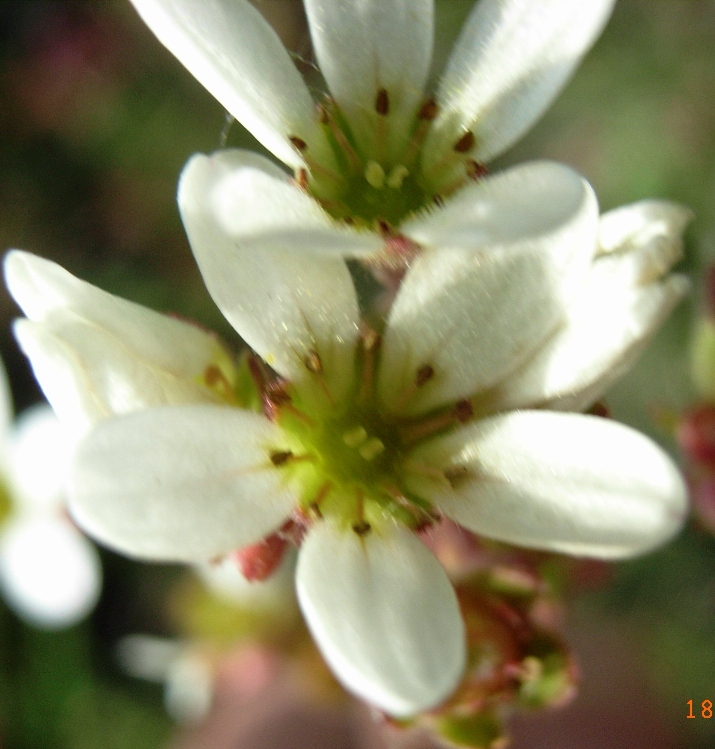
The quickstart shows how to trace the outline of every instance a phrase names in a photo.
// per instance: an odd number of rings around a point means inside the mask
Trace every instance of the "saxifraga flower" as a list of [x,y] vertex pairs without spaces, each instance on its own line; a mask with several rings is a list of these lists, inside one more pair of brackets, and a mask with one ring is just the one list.
[[[112,548],[140,558],[194,562],[216,558],[266,538],[291,522],[302,531],[296,578],[299,601],[310,630],[331,668],[348,689],[394,716],[407,716],[439,705],[456,687],[465,666],[465,635],[457,600],[445,571],[419,538],[422,528],[444,516],[485,537],[530,548],[612,559],[643,553],[668,540],[680,528],[686,509],[686,489],[672,461],[649,439],[609,419],[575,413],[590,406],[633,359],[686,290],[688,281],[667,271],[678,256],[689,211],[667,202],[641,202],[600,216],[589,185],[564,167],[549,165],[570,188],[558,219],[522,241],[474,252],[426,249],[412,261],[382,330],[366,327],[347,265],[340,257],[241,248],[225,229],[226,208],[201,183],[212,160],[201,157],[191,164],[180,186],[179,201],[188,234],[214,301],[252,350],[246,370],[214,337],[194,326],[121,300],[77,279],[53,263],[15,250],[4,262],[8,287],[28,317],[15,322],[15,333],[59,417],[91,430],[79,449],[70,486],[70,509],[81,528]],[[245,387],[247,370],[253,378],[254,409]]]
[[[230,216],[236,241],[247,247],[335,252],[369,261],[377,273],[401,272],[420,247],[442,246],[470,249],[512,240],[533,213],[549,213],[564,188],[557,171],[544,172],[531,163],[511,174],[512,190],[494,191],[489,180],[483,185],[484,164],[507,149],[531,127],[561,90],[609,18],[614,0],[575,3],[569,0],[480,0],[473,9],[433,95],[426,93],[432,60],[434,0],[304,0],[314,48],[328,93],[317,103],[275,32],[247,0],[131,0],[143,19],[174,55],[275,156],[293,171],[293,178],[264,158],[247,151],[224,151],[213,155],[214,171],[206,174],[207,190],[219,183],[241,202],[242,210]],[[512,204],[512,198],[522,190],[529,195]]]

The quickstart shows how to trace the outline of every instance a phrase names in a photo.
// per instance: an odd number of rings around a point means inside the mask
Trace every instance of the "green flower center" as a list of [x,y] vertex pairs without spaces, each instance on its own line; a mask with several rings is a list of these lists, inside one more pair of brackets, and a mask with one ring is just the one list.
[[[411,121],[398,125],[390,111],[390,98],[387,90],[381,89],[377,95],[373,112],[369,112],[360,126],[359,138],[335,102],[329,99],[319,106],[319,120],[331,146],[337,167],[327,165],[314,157],[304,140],[294,136],[290,140],[303,157],[307,166],[296,173],[297,184],[308,192],[335,218],[360,227],[372,229],[376,226],[384,232],[397,227],[408,217],[424,209],[437,205],[469,181],[480,178],[486,170],[469,156],[475,145],[475,138],[470,131],[461,134],[445,157],[427,171],[423,167],[422,159],[424,142],[439,108],[433,99],[428,99],[417,111]],[[404,132],[392,132],[399,126]]]

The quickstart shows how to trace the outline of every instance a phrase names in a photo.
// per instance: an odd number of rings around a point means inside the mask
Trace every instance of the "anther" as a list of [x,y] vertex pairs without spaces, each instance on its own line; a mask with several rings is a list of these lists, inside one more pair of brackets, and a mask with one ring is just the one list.
[[307,169],[301,168],[297,170],[295,177],[296,182],[299,188],[304,191],[308,191],[309,187],[309,181]]
[[415,380],[417,387],[421,387],[425,385],[428,381],[432,379],[435,373],[433,368],[430,364],[425,364],[418,369]]
[[439,107],[434,97],[430,97],[421,107],[418,113],[418,119],[422,120],[431,121],[435,119],[439,112]]
[[469,151],[473,148],[475,141],[475,136],[471,131],[467,131],[461,136],[454,146],[454,150],[458,153],[465,153]]
[[307,147],[307,143],[302,139],[296,136],[289,136],[289,140],[294,147],[300,152],[303,152]]
[[376,226],[382,237],[387,238],[394,236],[394,230],[390,223],[383,219],[378,219],[376,222]]
[[361,336],[362,344],[364,351],[373,351],[378,348],[381,342],[381,336],[375,331],[370,328],[365,328]]
[[293,457],[293,453],[290,451],[275,451],[270,454],[270,460],[273,465],[277,467],[283,465],[289,461]]
[[392,189],[400,189],[402,186],[405,179],[409,174],[409,170],[403,165],[401,164],[394,167],[387,178],[386,185]]
[[367,163],[364,172],[364,176],[367,182],[375,189],[383,189],[385,182],[385,172],[383,167],[377,162],[372,160]]
[[387,90],[382,87],[378,92],[376,97],[375,104],[375,109],[378,115],[383,116],[387,116],[389,113],[389,98]]
[[212,364],[207,366],[204,372],[204,381],[207,387],[213,390],[226,400],[234,400],[235,396],[230,382],[222,370],[216,364]]
[[463,423],[469,420],[473,415],[473,406],[469,400],[462,400],[457,402],[454,409],[454,416],[459,422]]
[[361,457],[368,462],[373,460],[385,451],[385,444],[378,438],[371,438],[359,447],[358,451]]
[[601,417],[606,418],[611,418],[611,412],[609,408],[605,402],[599,401],[592,405],[590,409],[586,412],[587,414]]
[[452,467],[448,468],[443,471],[443,476],[449,484],[452,489],[456,489],[462,483],[470,477],[470,471],[465,465],[457,465]]
[[364,536],[371,531],[371,526],[368,522],[364,521],[359,522],[354,524],[352,528],[355,533],[360,536]]
[[309,371],[314,374],[321,374],[323,371],[322,361],[319,354],[315,350],[311,350],[304,356],[304,364]]
[[480,179],[488,175],[488,168],[484,165],[472,159],[468,159],[465,163],[467,175],[470,179],[475,180]]
[[320,103],[317,106],[318,119],[321,124],[325,125],[329,124],[330,120],[330,115],[327,108],[324,104]]

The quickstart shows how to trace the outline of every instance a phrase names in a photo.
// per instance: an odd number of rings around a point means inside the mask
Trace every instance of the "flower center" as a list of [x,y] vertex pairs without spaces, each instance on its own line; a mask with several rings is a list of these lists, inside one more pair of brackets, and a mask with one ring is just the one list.
[[372,229],[377,224],[384,232],[385,226],[396,227],[409,216],[428,207],[441,204],[443,200],[468,182],[483,177],[487,170],[469,156],[475,145],[474,135],[469,131],[462,133],[445,157],[427,171],[422,166],[423,147],[432,122],[438,114],[438,106],[432,97],[422,104],[411,120],[398,124],[391,112],[389,92],[381,88],[377,95],[374,108],[360,123],[348,122],[336,103],[328,99],[318,106],[319,120],[331,145],[337,167],[327,165],[312,155],[305,141],[297,137],[289,138],[308,166],[295,174],[298,185],[311,194],[334,218],[361,227]]

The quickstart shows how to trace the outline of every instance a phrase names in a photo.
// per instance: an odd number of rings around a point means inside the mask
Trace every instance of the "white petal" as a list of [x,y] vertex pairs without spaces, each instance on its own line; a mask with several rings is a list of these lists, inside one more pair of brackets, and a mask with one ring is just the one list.
[[433,502],[444,513],[475,533],[520,546],[601,558],[622,558],[645,552],[669,540],[682,527],[687,507],[687,490],[672,460],[648,438],[625,426],[601,417],[538,411],[527,411],[481,420],[417,448],[411,460],[440,470],[462,466],[468,471],[450,483],[427,477],[426,473],[410,471],[406,479],[411,490]]
[[656,239],[663,238],[679,241],[684,230],[694,217],[692,211],[684,206],[673,202],[662,200],[643,200],[606,212],[601,218],[599,243],[601,252],[627,251],[641,247]]
[[442,567],[416,536],[402,526],[390,526],[361,537],[326,520],[318,524],[310,531],[300,550],[296,580],[299,601],[310,630],[329,665],[347,689],[383,710],[398,717],[411,715],[440,704],[456,686],[465,665],[465,634],[455,594]]
[[45,629],[53,629],[71,626],[85,617],[95,605],[101,588],[101,570],[99,558],[95,547],[67,522],[49,516],[14,522],[4,533],[0,541],[0,586],[8,603],[18,615],[35,626]]
[[382,88],[388,92],[390,140],[394,142],[400,137],[406,142],[410,127],[409,121],[421,99],[431,62],[433,39],[433,0],[304,0],[310,25],[315,53],[330,91],[348,120],[360,145],[371,150],[375,148],[376,115],[375,108],[377,94]]
[[[414,414],[469,396],[496,383],[516,369],[561,322],[574,291],[580,288],[596,247],[598,212],[595,196],[585,181],[572,176],[569,189],[561,189],[553,198],[561,203],[558,211],[544,198],[546,220],[541,226],[534,220],[534,234],[512,245],[489,246],[473,250],[440,248],[422,252],[408,272],[389,316],[378,383],[380,397],[386,409]],[[415,388],[417,372],[430,365],[435,375],[421,387]],[[561,166],[541,165],[541,169],[573,174]]]
[[80,446],[70,480],[70,510],[81,527],[98,540],[131,556],[180,561],[202,561],[257,541],[281,525],[297,501],[280,471],[270,463],[270,453],[287,449],[280,430],[260,415],[227,407],[209,406],[162,407],[101,422]]
[[477,249],[492,245],[511,244],[554,232],[570,222],[577,220],[581,212],[592,209],[595,204],[590,187],[577,172],[559,163],[547,161],[533,161],[513,167],[481,180],[462,189],[441,208],[406,222],[400,227],[402,232],[418,243],[430,247]]
[[306,86],[277,35],[257,10],[244,0],[132,0],[139,14],[160,40],[218,101],[250,131],[263,145],[285,163],[293,167],[302,166],[302,158],[288,140],[291,136],[299,137],[324,158],[329,152],[317,122],[314,103]]
[[211,229],[238,248],[253,252],[264,250],[290,250],[296,253],[314,253],[339,254],[352,257],[374,254],[384,243],[372,232],[358,232],[335,222],[314,199],[298,188],[287,175],[264,158],[247,151],[232,149],[217,152],[209,156],[198,154],[191,158],[183,170],[179,188],[179,204],[190,240],[201,230],[201,224],[210,223]]
[[[257,249],[251,236],[244,236],[227,225],[227,208],[221,204],[226,198],[221,184],[238,180],[231,163],[243,164],[244,154],[235,152],[222,158],[195,156],[184,171],[179,190],[179,201],[186,230],[206,284],[215,302],[240,335],[271,366],[298,386],[311,380],[311,374],[306,366],[307,356],[313,351],[320,355],[326,386],[335,402],[343,397],[352,383],[354,351],[358,331],[359,314],[354,287],[346,264],[340,257],[297,252],[290,242],[283,244],[284,249],[266,251],[265,246]],[[297,196],[301,196],[295,188],[288,187]],[[242,209],[240,204],[233,207],[239,213]]]
[[493,407],[502,410],[523,407],[546,406],[560,410],[585,410],[631,367],[657,330],[689,289],[688,280],[682,276],[671,276],[662,282],[658,281],[682,255],[682,233],[693,214],[684,207],[664,201],[643,201],[605,213],[600,222],[600,254],[594,263],[584,287],[570,307],[564,326],[521,370],[500,386],[490,399]]
[[526,407],[547,406],[552,409],[578,411],[588,408],[633,365],[665,320],[691,287],[685,276],[672,276],[664,282],[641,288],[625,288],[614,283],[603,274],[595,274],[570,312],[566,325],[515,375],[500,386],[494,398],[494,406],[502,410]]
[[14,251],[6,256],[5,270],[8,287],[16,300],[32,320],[16,320],[14,331],[21,348],[30,359],[36,376],[48,399],[61,419],[81,430],[108,416],[150,406],[215,399],[213,394],[199,382],[209,364],[230,371],[228,355],[215,337],[194,326],[114,296],[76,278],[57,265],[26,253]]
[[426,142],[427,168],[438,162],[466,130],[471,130],[477,138],[472,156],[479,161],[488,161],[504,151],[523,135],[545,111],[574,72],[581,59],[599,35],[611,12],[615,0],[591,0],[584,2],[565,0],[481,0],[475,7],[462,32],[437,91],[440,113]]
[[66,483],[71,461],[77,445],[76,434],[65,426],[47,404],[38,404],[22,412],[9,435],[10,473],[14,499],[24,508],[45,511],[58,508],[64,500]]

